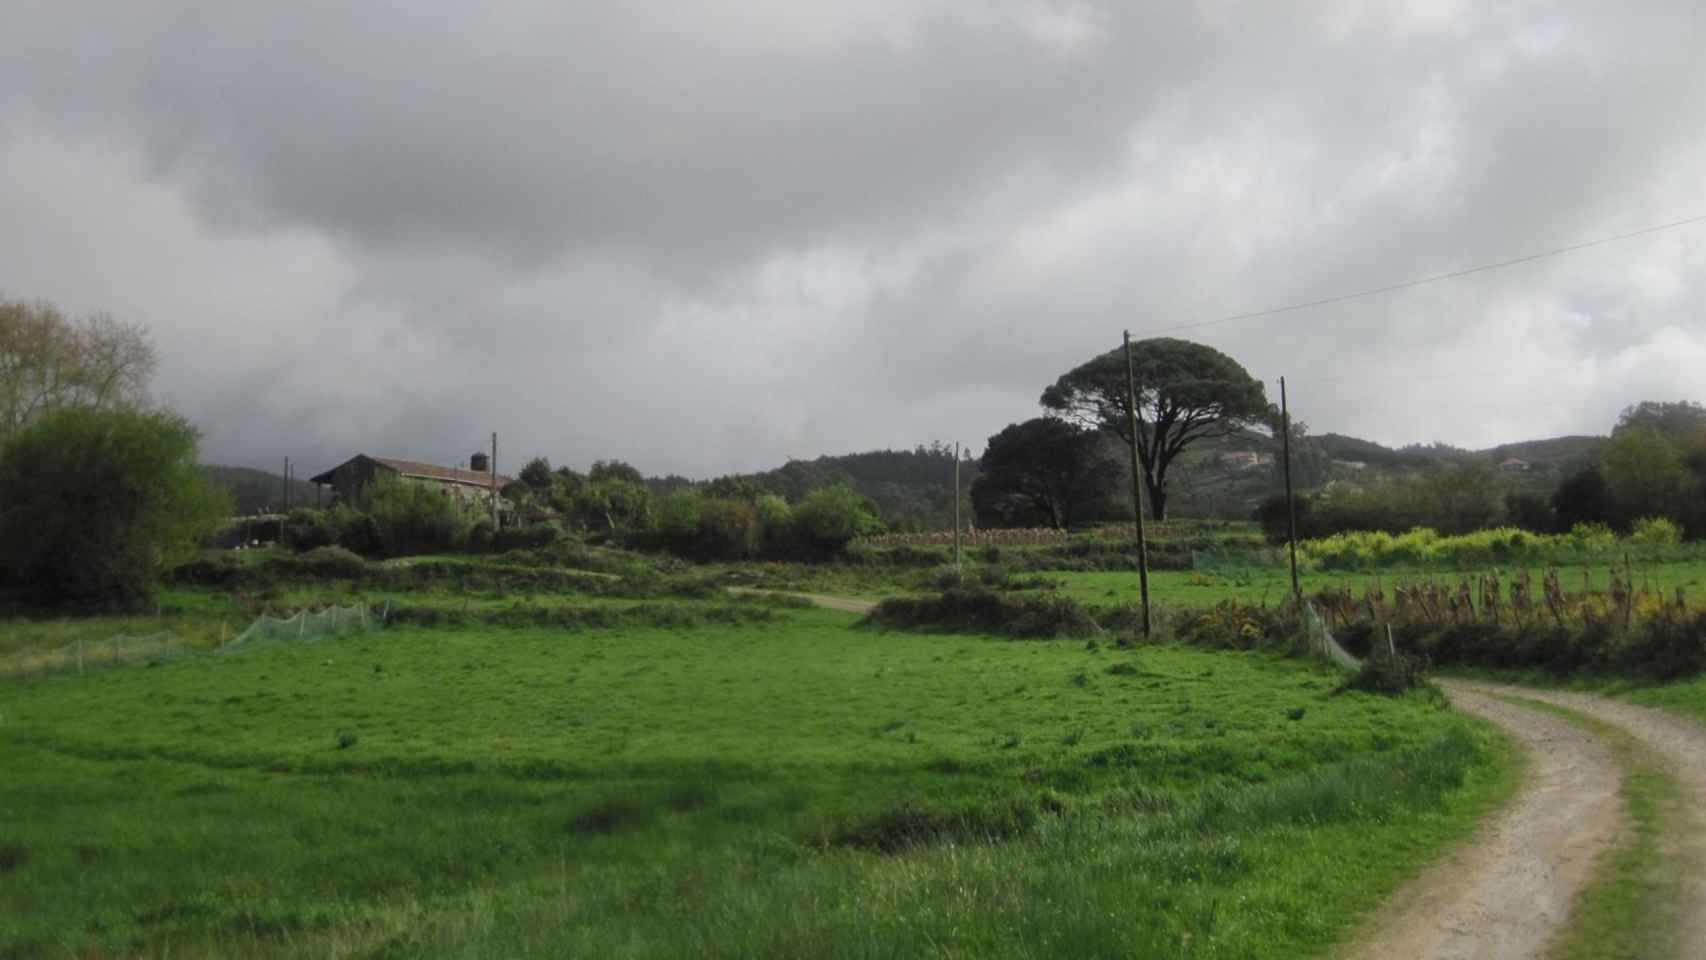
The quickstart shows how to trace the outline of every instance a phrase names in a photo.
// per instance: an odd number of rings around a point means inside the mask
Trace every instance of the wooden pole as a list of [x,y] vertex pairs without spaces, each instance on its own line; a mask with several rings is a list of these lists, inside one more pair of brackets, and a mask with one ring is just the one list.
[[500,521],[499,514],[497,484],[497,433],[493,431],[491,445],[490,480],[491,508],[491,514],[493,533],[498,532]]
[[1297,539],[1291,468],[1289,441],[1289,416],[1285,380],[1283,375],[1280,379],[1282,399],[1282,436],[1283,466],[1288,525],[1288,538],[1290,558],[1290,571],[1294,596],[1299,612],[1303,609],[1297,561]]
[[961,569],[961,525],[960,502],[960,444],[956,442],[954,450],[953,507],[954,537],[954,562],[956,570]]
[[1140,467],[1137,446],[1140,439],[1137,397],[1135,391],[1135,380],[1129,331],[1124,333],[1124,350],[1125,354],[1128,392],[1126,396],[1129,425],[1132,432],[1131,453],[1132,462],[1135,528],[1139,567],[1143,633],[1146,639],[1150,637],[1152,628],[1148,580],[1147,558],[1142,489],[1143,477]]
[[286,533],[285,526],[290,507],[290,489],[291,469],[290,460],[286,456],[284,466],[284,508],[278,523],[277,541],[279,546],[284,546],[286,539]]

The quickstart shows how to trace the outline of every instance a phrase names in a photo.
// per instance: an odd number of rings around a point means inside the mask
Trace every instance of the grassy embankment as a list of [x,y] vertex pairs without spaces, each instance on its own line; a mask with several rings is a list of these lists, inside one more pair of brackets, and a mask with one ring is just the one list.
[[[832,611],[777,608],[740,625],[677,618],[675,628],[396,627],[311,645],[277,644],[241,654],[4,682],[0,697],[0,955],[58,955],[90,948],[181,955],[650,955],[783,956],[1122,954],[1209,957],[1314,956],[1511,788],[1506,744],[1422,693],[1394,699],[1337,691],[1339,676],[1301,661],[1172,647],[1134,648],[874,631]],[[679,599],[677,609],[710,611],[726,601]]]

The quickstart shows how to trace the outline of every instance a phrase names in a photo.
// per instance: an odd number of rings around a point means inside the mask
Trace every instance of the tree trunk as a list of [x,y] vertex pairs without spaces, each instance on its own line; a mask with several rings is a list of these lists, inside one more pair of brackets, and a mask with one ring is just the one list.
[[1152,520],[1163,523],[1167,518],[1167,506],[1168,494],[1164,482],[1158,484],[1146,474],[1144,480]]

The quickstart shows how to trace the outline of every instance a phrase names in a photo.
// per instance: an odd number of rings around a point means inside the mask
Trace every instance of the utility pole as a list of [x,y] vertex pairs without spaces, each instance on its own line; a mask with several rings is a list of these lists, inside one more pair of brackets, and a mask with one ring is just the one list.
[[1291,470],[1289,416],[1285,380],[1283,375],[1280,379],[1282,399],[1282,436],[1283,468],[1288,525],[1288,537],[1290,557],[1290,569],[1294,598],[1300,613],[1302,609],[1302,599],[1297,565],[1296,526]]
[[492,527],[494,535],[499,529],[500,521],[498,500],[497,481],[497,433],[493,431],[491,443],[491,460],[489,469],[490,479],[490,500]]
[[1143,632],[1147,640],[1151,634],[1151,617],[1142,490],[1143,476],[1140,467],[1137,446],[1140,440],[1138,405],[1135,389],[1135,380],[1129,331],[1124,331],[1124,348],[1128,380],[1127,407],[1129,425],[1132,432],[1131,455],[1132,462],[1135,528],[1139,566]]
[[290,461],[287,456],[284,461],[283,496],[283,511],[279,517],[277,539],[280,546],[284,545],[286,541],[286,526],[290,505],[290,488],[291,468]]
[[954,449],[953,508],[954,528],[954,562],[956,571],[961,569],[961,526],[960,503],[960,444],[956,441]]

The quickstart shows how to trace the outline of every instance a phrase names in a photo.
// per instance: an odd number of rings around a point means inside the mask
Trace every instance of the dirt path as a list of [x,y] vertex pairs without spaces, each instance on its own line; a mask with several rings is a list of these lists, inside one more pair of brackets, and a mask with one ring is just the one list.
[[1442,684],[1456,707],[1496,723],[1526,747],[1531,759],[1527,779],[1511,803],[1482,827],[1475,837],[1399,890],[1365,935],[1340,955],[1358,960],[1448,960],[1539,958],[1565,921],[1574,898],[1591,876],[1596,857],[1616,839],[1623,821],[1619,792],[1623,777],[1609,747],[1562,717],[1510,705],[1481,690],[1449,682]]
[[1655,959],[1696,960],[1706,956],[1706,728],[1691,720],[1652,708],[1588,694],[1462,682],[1453,684],[1455,689],[1476,695],[1494,694],[1534,699],[1575,711],[1616,727],[1632,736],[1655,756],[1664,772],[1680,786],[1684,801],[1675,809],[1660,811],[1669,828],[1660,847],[1662,882],[1669,884],[1659,890],[1653,924]]

